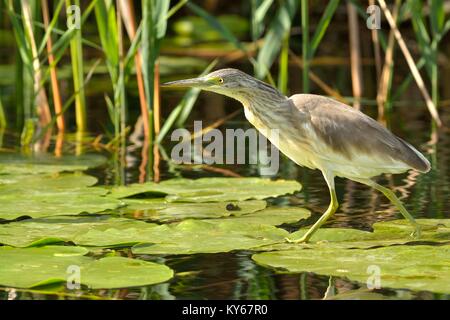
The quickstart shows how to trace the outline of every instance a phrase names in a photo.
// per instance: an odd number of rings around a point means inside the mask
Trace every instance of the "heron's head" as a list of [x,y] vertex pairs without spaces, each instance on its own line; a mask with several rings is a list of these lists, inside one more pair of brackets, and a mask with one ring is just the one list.
[[190,79],[174,81],[163,84],[164,87],[192,87],[225,95],[240,101],[245,104],[253,102],[252,100],[262,96],[284,97],[277,89],[239,70],[230,68],[220,69],[201,77]]

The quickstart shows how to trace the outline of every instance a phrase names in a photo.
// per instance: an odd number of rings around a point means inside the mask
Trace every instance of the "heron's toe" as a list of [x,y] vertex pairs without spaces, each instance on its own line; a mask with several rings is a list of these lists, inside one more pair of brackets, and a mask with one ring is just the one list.
[[286,237],[285,236],[285,241],[289,243],[296,243],[294,244],[303,243],[307,243],[308,241],[309,240],[305,237],[303,237],[299,239],[293,239]]

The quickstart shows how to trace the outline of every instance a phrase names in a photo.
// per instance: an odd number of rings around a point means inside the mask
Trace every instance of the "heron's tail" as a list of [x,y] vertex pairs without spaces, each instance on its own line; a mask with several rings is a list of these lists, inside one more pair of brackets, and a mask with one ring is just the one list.
[[398,138],[411,152],[408,153],[407,158],[407,164],[411,166],[412,168],[417,170],[423,173],[430,171],[431,167],[430,162],[425,158],[426,157],[411,145],[402,139]]

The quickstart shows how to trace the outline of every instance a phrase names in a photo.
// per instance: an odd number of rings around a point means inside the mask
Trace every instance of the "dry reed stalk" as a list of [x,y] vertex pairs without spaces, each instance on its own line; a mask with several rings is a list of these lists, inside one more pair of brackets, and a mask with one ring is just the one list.
[[[377,82],[381,81],[380,80],[382,64],[381,59],[380,43],[377,29],[376,28],[372,28],[371,30],[371,34],[373,45],[375,63],[376,75]],[[369,0],[369,5],[371,6],[375,5],[375,0]]]
[[377,0],[383,11],[390,26],[394,31],[394,35],[405,58],[415,80],[419,89],[424,97],[427,107],[433,119],[436,123],[439,128],[443,125],[441,121],[435,105],[431,99],[424,82],[409,51],[403,38],[401,34],[396,25],[396,23],[384,0]]
[[[139,49],[136,53],[134,58],[135,62],[136,75],[140,102],[141,114],[143,120],[144,134],[145,137],[150,137],[150,132],[149,115],[147,105],[148,107],[147,99],[145,93],[144,83],[142,69],[142,57]],[[132,42],[136,35],[136,22],[134,10],[134,5],[132,0],[119,0],[120,12],[122,16],[126,31]]]
[[359,33],[359,28],[357,12],[355,6],[351,2],[347,2],[348,23],[349,27],[350,49],[351,67],[352,89],[354,98],[353,107],[359,110],[361,106],[360,101],[362,94],[363,89],[362,76],[361,59],[361,55]]
[[[378,107],[378,116],[379,120],[384,121],[385,117],[385,110],[384,106],[387,100],[390,84],[389,86],[392,70],[393,59],[395,42],[394,30],[391,28],[388,38],[388,42],[385,55],[384,63],[381,75],[379,81],[379,87],[376,99]],[[400,1],[396,0],[395,5],[393,11],[393,18],[395,22],[397,20],[398,12],[400,5]]]
[[[57,73],[56,64],[54,64],[54,56],[52,52],[53,48],[51,36],[49,36],[47,40],[47,53],[49,65],[51,69],[50,71],[52,91],[53,100],[57,126],[58,130],[61,134],[65,129],[65,123],[62,110],[62,101],[58,81]],[[46,31],[49,27],[49,12],[47,0],[41,0],[41,4],[44,24]]]

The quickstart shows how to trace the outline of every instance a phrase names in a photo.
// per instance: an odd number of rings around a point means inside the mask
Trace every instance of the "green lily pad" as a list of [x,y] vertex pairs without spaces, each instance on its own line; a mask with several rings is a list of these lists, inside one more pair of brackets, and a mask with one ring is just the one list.
[[[103,215],[99,216],[63,216],[25,220],[4,224],[0,224],[0,243],[11,246],[18,247],[40,246],[64,242],[73,242],[79,244],[83,243],[82,237],[91,231],[96,231],[99,235],[99,239],[97,239],[98,246],[106,245],[115,246],[120,246],[131,245],[140,242],[140,237],[134,233],[139,229],[143,230],[143,233],[158,225],[130,219],[112,217],[108,215]],[[117,230],[121,233],[113,238],[105,236]],[[93,244],[90,240],[88,244]]]
[[123,199],[127,206],[119,211],[129,216],[131,214],[134,218],[154,220],[162,222],[172,222],[188,218],[193,219],[220,218],[218,217],[239,216],[262,210],[266,207],[266,202],[262,200],[257,200],[230,202],[198,203],[170,203],[162,199],[157,198],[155,199]]
[[88,175],[76,174],[54,174],[52,175],[33,175],[29,176],[21,175],[12,175],[0,176],[0,219],[8,220],[12,220],[22,216],[26,216],[34,218],[58,215],[74,215],[82,213],[94,213],[117,208],[123,205],[121,201],[107,196],[107,189],[96,187],[87,187],[96,183],[97,179]]
[[302,208],[292,207],[269,207],[263,210],[235,217],[231,217],[224,219],[211,219],[207,222],[215,223],[219,223],[230,220],[241,223],[246,224],[256,224],[278,226],[284,224],[296,223],[301,220],[308,219],[310,216],[310,211],[306,209]]
[[[268,251],[285,250],[289,250],[301,248],[308,249],[334,248],[345,249],[362,249],[403,244],[424,243],[450,243],[450,225],[447,219],[415,219],[422,227],[421,237],[418,240],[411,236],[413,229],[408,221],[402,219],[385,222],[378,222],[373,225],[374,232],[363,231],[354,229],[340,228],[321,228],[313,235],[308,243],[282,243],[258,248],[258,250]],[[300,239],[307,231],[309,227],[289,234],[288,239],[293,240]]]
[[89,250],[80,247],[52,246],[22,249],[3,246],[5,247],[0,247],[0,285],[12,287],[29,288],[53,284],[63,284],[67,282],[69,276],[73,275],[68,268],[79,267],[80,277],[80,283],[93,289],[106,288],[117,288],[141,286],[163,282],[173,277],[173,271],[164,265],[138,260],[119,257],[107,257],[97,260],[84,256]]
[[102,165],[106,162],[106,158],[97,154],[87,154],[79,156],[68,156],[56,157],[46,154],[29,157],[16,154],[0,153],[0,174],[31,174],[52,173],[68,171],[81,171]]
[[[450,219],[417,219],[417,221],[421,226],[421,236],[418,241],[447,242],[450,241]],[[403,219],[399,220],[395,220],[386,222],[378,222],[373,225],[374,233],[378,239],[391,235],[389,234],[395,234],[399,237],[401,236],[406,238],[414,229],[408,221]]]
[[253,254],[252,259],[261,265],[293,273],[310,272],[325,275],[339,276],[364,283],[369,280],[372,274],[371,270],[375,268],[380,271],[381,287],[418,290],[424,290],[445,293],[450,293],[450,284],[448,277],[450,270],[450,246],[436,246],[416,245],[414,246],[392,246],[366,250],[362,249],[341,249],[333,247],[325,247],[313,250],[304,250],[300,249],[268,252]]
[[285,230],[279,229],[269,225],[253,224],[244,224],[234,219],[226,219],[225,221],[219,222],[211,222],[208,220],[185,220],[176,225],[165,225],[153,229],[157,238],[162,239],[159,243],[143,243],[135,245],[132,249],[133,254],[181,254],[210,253],[227,252],[235,250],[244,250],[252,248],[282,241],[287,233]]
[[[0,175],[0,194],[18,192],[25,192],[29,193],[38,192],[53,192],[68,189],[79,189],[95,185],[97,182],[97,178],[89,175],[81,174],[61,174],[58,173],[54,174],[46,174],[26,175],[22,174],[18,175]],[[101,188],[96,189],[100,194],[104,195],[108,193]]]
[[266,198],[289,194],[301,190],[301,184],[295,181],[279,180],[273,181],[269,179],[257,178],[202,178],[197,180],[187,179],[173,179],[164,181],[160,183],[154,183],[150,182],[142,184],[133,184],[129,186],[124,186],[112,188],[111,195],[116,198],[125,198],[142,194],[167,195],[166,200],[173,202],[210,202],[241,201],[250,199],[261,200]]
[[[91,216],[75,217],[57,217],[26,220],[0,225],[0,243],[17,247],[38,246],[64,242],[72,242],[78,245],[87,246],[120,247],[146,243],[135,247],[136,253],[181,254],[191,253],[224,252],[233,250],[246,249],[281,242],[288,235],[287,231],[275,227],[269,224],[263,224],[258,220],[254,223],[244,222],[238,217],[232,217],[224,219],[186,220],[178,223],[159,225],[138,220],[113,217],[104,215],[95,217]],[[303,216],[297,210],[298,220]]]

